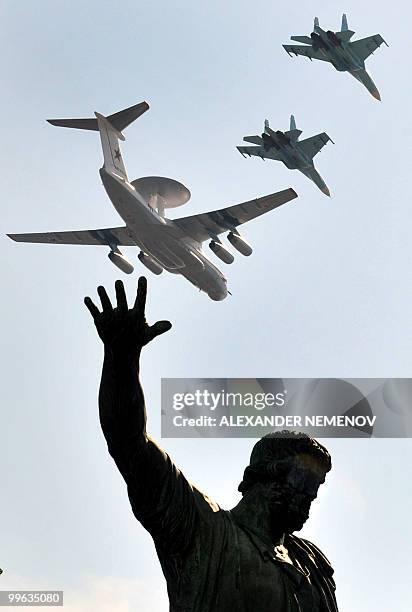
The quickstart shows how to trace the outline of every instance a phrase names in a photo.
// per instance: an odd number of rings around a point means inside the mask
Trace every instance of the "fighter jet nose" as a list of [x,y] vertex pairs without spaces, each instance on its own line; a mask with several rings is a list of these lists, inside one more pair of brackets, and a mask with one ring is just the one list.
[[323,193],[329,197],[331,197],[331,194],[329,188],[325,185],[321,190]]
[[375,90],[372,90],[371,93],[375,99],[378,99],[376,100],[381,101],[381,97],[379,92],[376,88]]

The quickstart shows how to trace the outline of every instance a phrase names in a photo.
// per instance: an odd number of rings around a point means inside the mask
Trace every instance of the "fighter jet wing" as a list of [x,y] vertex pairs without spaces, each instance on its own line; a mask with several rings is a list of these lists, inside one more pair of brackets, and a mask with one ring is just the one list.
[[325,132],[311,137],[298,142],[296,146],[300,148],[308,157],[312,158],[330,141],[332,142],[329,136]]
[[280,160],[280,158],[277,152],[274,148],[267,150],[262,146],[238,146],[237,149],[243,156],[247,155],[252,156],[257,156],[263,159]]
[[318,50],[314,50],[313,47],[304,45],[283,45],[283,47],[289,55],[293,54],[297,56],[300,55],[305,56],[311,59],[321,60],[329,62],[328,57]]
[[200,243],[220,234],[234,229],[240,225],[245,223],[297,197],[296,192],[291,188],[279,192],[232,206],[218,210],[173,220],[175,224],[188,235],[196,241]]
[[56,232],[36,233],[12,234],[7,234],[11,239],[18,242],[37,243],[63,244],[72,245],[104,245],[135,246],[135,244],[129,235],[127,227],[123,227],[89,230]]
[[351,50],[363,61],[372,54],[375,50],[379,48],[383,43],[387,45],[386,41],[382,37],[382,36],[378,34],[373,36],[372,36],[352,42],[350,45]]

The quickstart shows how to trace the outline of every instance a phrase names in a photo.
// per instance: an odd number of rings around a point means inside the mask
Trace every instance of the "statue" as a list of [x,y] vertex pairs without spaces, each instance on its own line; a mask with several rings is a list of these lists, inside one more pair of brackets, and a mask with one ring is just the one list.
[[104,344],[104,362],[99,397],[100,422],[111,454],[127,485],[129,499],[134,515],[151,534],[166,579],[171,612],[337,612],[333,571],[326,557],[310,542],[291,534],[301,529],[308,517],[310,506],[331,467],[329,452],[314,439],[302,433],[280,432],[269,434],[255,444],[239,490],[244,495],[235,508],[227,512],[189,483],[167,455],[146,433],[146,415],[143,392],[139,382],[139,361],[141,349],[154,338],[170,329],[170,321],[160,321],[149,327],[145,319],[146,279],[142,277],[138,283],[137,296],[133,308],[128,308],[124,287],[120,280],[115,283],[117,305],[114,309],[104,288],[98,287],[102,311],[87,297],[85,303],[93,317],[98,333]]

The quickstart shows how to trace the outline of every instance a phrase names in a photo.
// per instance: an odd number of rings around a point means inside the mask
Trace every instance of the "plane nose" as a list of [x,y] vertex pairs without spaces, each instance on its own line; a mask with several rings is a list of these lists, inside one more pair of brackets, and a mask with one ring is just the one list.
[[381,97],[379,91],[376,89],[375,89],[371,91],[372,96],[379,101],[381,101]]
[[214,301],[220,301],[224,300],[227,296],[228,294],[227,285],[225,280],[221,279],[221,280],[212,290],[208,292],[209,297]]
[[211,290],[208,294],[211,300],[212,299],[214,301],[220,301],[224,300],[227,296],[228,292],[217,291],[213,292]]
[[325,185],[325,186],[321,188],[321,191],[326,195],[329,197],[331,196],[329,188]]

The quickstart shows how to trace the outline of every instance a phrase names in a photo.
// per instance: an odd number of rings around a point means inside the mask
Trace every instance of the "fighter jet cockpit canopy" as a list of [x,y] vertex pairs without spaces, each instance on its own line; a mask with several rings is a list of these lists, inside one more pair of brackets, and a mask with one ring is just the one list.
[[150,207],[154,209],[163,217],[166,209],[176,208],[185,204],[190,200],[191,194],[189,190],[182,183],[166,177],[150,176],[140,178],[135,180],[131,183],[134,187],[145,200]]

